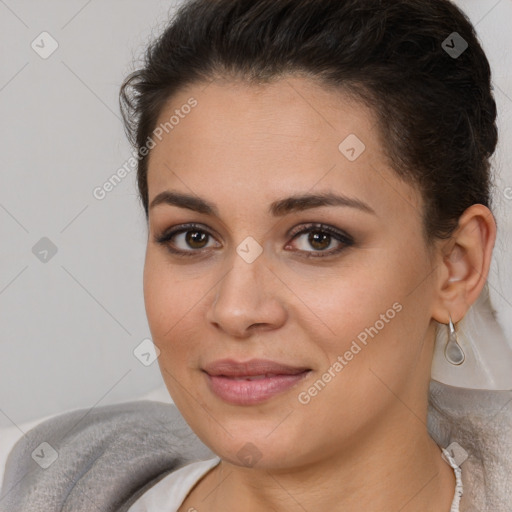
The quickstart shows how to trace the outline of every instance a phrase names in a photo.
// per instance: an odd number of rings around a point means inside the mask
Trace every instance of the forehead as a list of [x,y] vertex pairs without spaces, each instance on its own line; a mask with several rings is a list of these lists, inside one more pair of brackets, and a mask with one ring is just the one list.
[[[186,187],[203,196],[229,194],[248,199],[256,195],[268,202],[279,196],[318,189],[336,189],[348,195],[356,195],[368,202],[378,199],[383,206],[396,207],[398,194],[406,195],[406,200],[417,203],[419,199],[412,188],[399,180],[389,165],[377,128],[375,116],[369,108],[340,91],[335,91],[303,78],[288,77],[269,84],[259,85],[217,79],[209,84],[195,84],[173,96],[160,114],[157,126],[164,126],[175,115],[173,127],[164,132],[150,154],[148,177],[149,200],[166,187],[181,188]],[[192,99],[197,103],[192,109],[182,107]]]
[[254,85],[239,81],[216,80],[208,84],[195,84],[173,96],[162,110],[156,125],[163,125],[193,97],[197,103],[190,113],[183,115],[179,123],[163,136],[173,141],[175,156],[192,135],[197,143],[200,139],[202,147],[197,149],[217,153],[217,149],[235,154],[250,151],[259,152],[260,161],[265,158],[262,149],[287,156],[292,152],[299,157],[309,153],[312,157],[328,148],[337,156],[339,142],[351,133],[356,134],[375,150],[378,144],[373,113],[367,108],[340,91],[333,91],[307,79],[295,77],[287,77],[269,84]]

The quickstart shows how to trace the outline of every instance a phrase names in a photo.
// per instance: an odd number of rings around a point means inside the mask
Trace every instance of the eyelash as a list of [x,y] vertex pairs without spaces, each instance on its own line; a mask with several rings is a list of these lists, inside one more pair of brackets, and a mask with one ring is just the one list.
[[[351,237],[340,231],[327,225],[320,223],[310,223],[300,227],[301,229],[294,229],[287,235],[292,237],[292,241],[302,235],[313,232],[328,234],[342,244],[338,249],[326,251],[295,251],[307,253],[302,257],[311,258],[322,258],[336,255],[354,243]],[[199,224],[184,224],[176,227],[155,238],[156,243],[165,246],[171,253],[181,257],[194,257],[206,249],[191,250],[187,251],[173,249],[170,242],[174,236],[192,231],[196,231],[207,234],[208,238],[214,236]]]

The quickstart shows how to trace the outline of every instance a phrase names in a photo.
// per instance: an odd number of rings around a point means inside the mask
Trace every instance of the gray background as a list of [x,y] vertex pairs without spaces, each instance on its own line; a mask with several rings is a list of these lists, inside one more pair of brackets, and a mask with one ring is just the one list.
[[[133,349],[150,335],[143,304],[142,275],[146,235],[145,219],[136,195],[134,171],[101,201],[94,198],[92,189],[103,184],[132,154],[124,135],[118,107],[118,88],[153,32],[158,34],[172,11],[173,1],[102,0],[59,1],[0,0],[0,41],[3,55],[0,76],[1,167],[0,213],[0,427],[8,427],[73,408],[90,407],[138,397],[163,384],[156,363],[145,368],[134,356]],[[512,4],[510,0],[470,0],[457,2],[474,22],[493,68],[496,99],[500,110],[500,145],[496,158],[497,179],[496,214],[499,225],[498,250],[490,276],[491,294],[509,339],[512,340],[512,270],[506,262],[512,248],[512,172]],[[40,57],[30,45],[45,30],[58,42],[58,48],[47,60]],[[31,250],[45,236],[58,248],[56,254],[43,263]]]

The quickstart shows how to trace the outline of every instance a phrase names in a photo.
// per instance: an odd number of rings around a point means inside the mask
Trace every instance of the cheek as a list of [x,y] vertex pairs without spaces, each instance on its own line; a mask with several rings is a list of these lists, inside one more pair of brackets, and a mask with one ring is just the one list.
[[[187,371],[198,364],[197,357],[205,347],[204,331],[207,311],[207,291],[212,288],[215,280],[210,281],[210,274],[195,271],[192,273],[186,266],[172,265],[155,248],[149,248],[146,254],[143,279],[144,283],[144,298],[147,317],[153,343],[161,350],[158,360],[160,367],[183,379],[187,377]],[[163,376],[167,381],[166,372],[162,371]]]
[[175,337],[180,328],[180,321],[184,318],[191,307],[189,303],[194,300],[193,290],[179,280],[179,272],[166,264],[164,259],[154,250],[148,248],[144,267],[143,282],[145,307],[149,325],[153,338],[153,342],[163,351],[167,340]]
[[[302,314],[297,313],[296,317],[301,319],[302,327],[324,354],[324,364],[329,366],[340,356],[349,361],[343,372],[352,374],[356,380],[367,379],[376,380],[367,369],[385,367],[388,376],[400,378],[401,364],[416,357],[422,337],[418,324],[412,320],[422,315],[421,310],[428,313],[426,288],[417,285],[425,277],[420,270],[426,268],[421,255],[406,254],[405,247],[394,246],[391,250],[373,249],[358,254],[359,262],[340,267],[313,280],[307,277],[296,278],[297,292],[304,304]],[[366,369],[365,377],[357,371]]]
[[187,335],[187,318],[193,303],[198,302],[193,295],[193,290],[179,280],[179,272],[169,266],[157,251],[147,249],[143,278],[144,298],[147,318],[153,342],[160,351],[158,363],[162,377],[173,401],[180,406],[182,412],[187,411],[186,396],[183,396],[182,387],[179,383],[185,384],[187,388],[192,388],[188,383],[189,352],[194,338]]
[[419,254],[416,258],[406,258],[398,253],[384,261],[371,267],[373,272],[361,272],[356,278],[345,281],[346,290],[331,290],[332,304],[336,305],[329,308],[330,325],[338,336],[338,342],[325,348],[328,353],[330,362],[336,361],[339,355],[343,358],[343,377],[337,384],[355,400],[353,405],[360,403],[370,407],[380,407],[384,401],[395,396],[389,390],[399,394],[406,384],[415,380],[413,373],[422,355],[425,331],[429,323],[429,292],[428,283],[425,279],[426,267]]
[[300,301],[294,301],[301,311],[296,311],[295,319],[301,321],[304,330],[316,335],[315,339],[323,339],[325,344],[331,345],[333,349],[339,350],[361,331],[379,321],[380,315],[391,309],[389,316],[394,315],[393,304],[403,299],[403,276],[392,269],[399,267],[398,263],[382,258],[382,249],[364,254],[356,253],[353,262],[323,271],[295,273],[287,276],[282,280],[292,283],[293,290]]

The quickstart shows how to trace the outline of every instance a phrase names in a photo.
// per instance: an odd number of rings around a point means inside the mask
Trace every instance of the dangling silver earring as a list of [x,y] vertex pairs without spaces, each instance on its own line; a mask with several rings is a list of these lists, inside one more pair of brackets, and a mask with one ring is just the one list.
[[459,344],[457,339],[457,335],[450,314],[449,317],[449,332],[448,341],[445,347],[444,355],[447,361],[456,366],[460,365],[464,362],[465,358],[464,352]]

